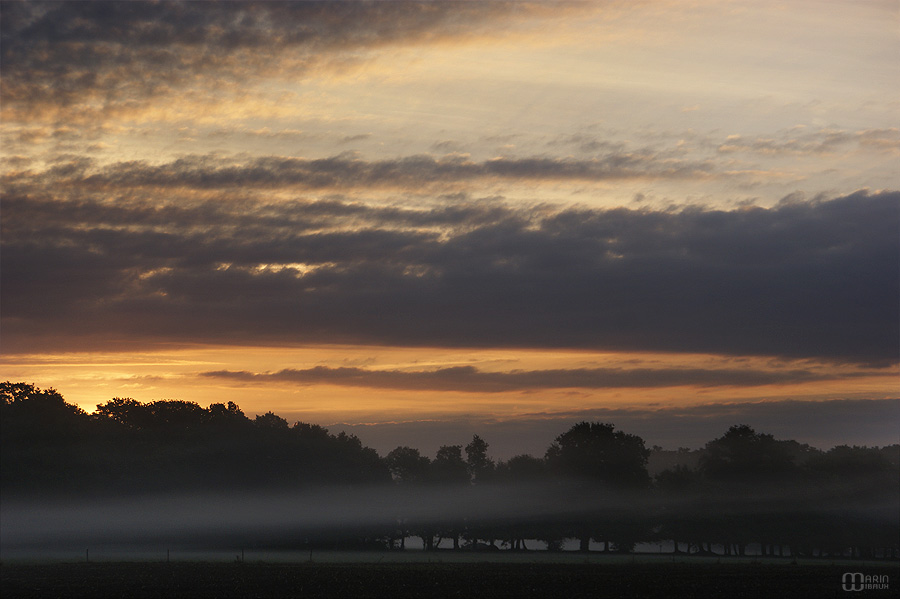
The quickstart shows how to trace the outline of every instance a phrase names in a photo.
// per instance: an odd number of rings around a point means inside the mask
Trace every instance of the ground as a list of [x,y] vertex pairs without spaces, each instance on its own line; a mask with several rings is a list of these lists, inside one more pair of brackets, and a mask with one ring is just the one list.
[[371,563],[169,562],[6,563],[2,565],[2,597],[423,597],[564,597],[568,598],[587,597],[845,597],[841,578],[846,571],[889,576],[891,590],[863,592],[866,597],[893,596],[900,581],[900,569],[896,563],[836,564],[825,562],[819,564],[761,563],[749,560],[631,562],[618,560],[586,560],[580,563],[540,562],[451,562]]

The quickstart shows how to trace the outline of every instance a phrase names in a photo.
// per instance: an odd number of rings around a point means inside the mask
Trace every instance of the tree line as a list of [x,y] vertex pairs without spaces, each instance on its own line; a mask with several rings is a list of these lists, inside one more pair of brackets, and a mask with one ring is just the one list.
[[[433,458],[404,445],[382,456],[353,436],[301,422],[291,423],[271,412],[250,418],[233,402],[211,404],[207,409],[188,401],[161,400],[144,403],[128,398],[113,398],[90,414],[68,402],[54,389],[41,389],[28,383],[0,383],[3,498],[145,494],[175,491],[300,491],[326,487],[364,494],[384,487],[397,495],[396,512],[388,519],[357,528],[292,531],[286,538],[327,546],[403,549],[409,536],[420,537],[426,549],[526,550],[535,539],[552,552],[575,543],[582,552],[598,546],[604,551],[628,553],[640,543],[667,543],[684,553],[744,555],[752,544],[765,555],[898,558],[900,531],[900,444],[882,448],[838,446],[826,451],[790,440],[780,440],[745,425],[735,425],[696,452],[681,452],[694,458],[651,475],[647,467],[651,454],[643,439],[601,422],[579,422],[558,436],[542,456],[519,455],[503,461],[490,458],[488,442],[476,435],[466,444],[441,446]],[[458,498],[458,508],[441,513],[420,509],[416,502],[435,502],[438,497]],[[482,510],[487,501],[510,509]]]

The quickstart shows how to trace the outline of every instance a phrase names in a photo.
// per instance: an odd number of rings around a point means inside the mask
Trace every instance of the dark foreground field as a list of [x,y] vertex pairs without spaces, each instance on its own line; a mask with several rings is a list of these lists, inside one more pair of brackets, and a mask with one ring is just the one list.
[[2,596],[6,599],[17,597],[442,597],[534,597],[546,598],[605,597],[848,597],[842,586],[842,576],[846,571],[890,576],[890,589],[848,593],[858,597],[896,597],[898,568],[896,564],[862,566],[729,563],[608,564],[494,563],[279,564],[265,563],[127,563],[2,564]]

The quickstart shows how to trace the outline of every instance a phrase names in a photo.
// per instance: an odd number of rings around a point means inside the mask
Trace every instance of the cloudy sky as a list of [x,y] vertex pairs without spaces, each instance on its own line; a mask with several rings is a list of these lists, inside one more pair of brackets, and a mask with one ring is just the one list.
[[114,397],[238,403],[249,415],[271,411],[288,418],[351,430],[381,452],[405,443],[432,453],[439,443],[464,443],[477,431],[502,455],[541,453],[553,437],[581,419],[609,421],[662,447],[699,446],[737,422],[827,448],[838,443],[886,444],[898,441],[900,321],[900,9],[896,0],[611,1],[588,2],[182,2],[3,3],[0,69],[2,156],[2,358],[0,378],[52,387],[87,410]]

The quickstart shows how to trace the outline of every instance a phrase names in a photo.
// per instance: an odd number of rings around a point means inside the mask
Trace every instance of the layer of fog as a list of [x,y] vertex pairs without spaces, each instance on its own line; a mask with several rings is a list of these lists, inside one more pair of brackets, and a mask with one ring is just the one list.
[[512,528],[548,520],[578,522],[592,514],[614,519],[622,515],[651,516],[662,510],[685,516],[732,514],[818,512],[848,514],[891,525],[897,524],[897,496],[865,497],[834,494],[804,497],[791,488],[761,489],[750,493],[712,496],[687,495],[664,497],[646,493],[638,495],[576,485],[547,483],[415,488],[389,486],[320,489],[302,492],[189,493],[110,498],[106,497],[38,501],[5,498],[0,509],[0,547],[4,551],[41,547],[86,546],[91,543],[128,544],[154,542],[198,547],[237,542],[244,546],[300,546],[310,537],[351,535],[379,536],[393,530],[415,536],[421,524],[438,533],[444,523],[475,523],[508,524]]

